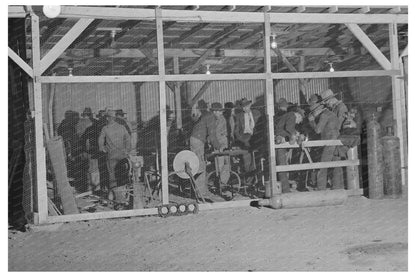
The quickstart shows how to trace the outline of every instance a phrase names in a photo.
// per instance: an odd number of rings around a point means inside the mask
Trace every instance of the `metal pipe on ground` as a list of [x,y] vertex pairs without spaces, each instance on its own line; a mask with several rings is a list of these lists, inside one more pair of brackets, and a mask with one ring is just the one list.
[[295,193],[286,193],[279,195],[272,196],[270,199],[263,199],[258,201],[254,201],[253,206],[264,206],[269,207],[274,209],[289,208],[317,207],[321,206],[325,206],[340,205],[344,204],[348,197],[348,191],[341,189],[339,190],[330,190],[318,191]]

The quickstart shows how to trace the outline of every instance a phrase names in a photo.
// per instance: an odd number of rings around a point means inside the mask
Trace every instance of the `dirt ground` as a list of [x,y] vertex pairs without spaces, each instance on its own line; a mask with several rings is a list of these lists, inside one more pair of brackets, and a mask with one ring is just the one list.
[[9,248],[8,259],[9,271],[408,271],[408,216],[407,201],[402,199],[369,200],[363,197],[349,198],[346,205],[308,208],[273,210],[268,208],[257,209],[253,207],[204,211],[199,214],[165,218],[155,217],[143,217],[70,223],[32,229],[25,233],[9,231]]

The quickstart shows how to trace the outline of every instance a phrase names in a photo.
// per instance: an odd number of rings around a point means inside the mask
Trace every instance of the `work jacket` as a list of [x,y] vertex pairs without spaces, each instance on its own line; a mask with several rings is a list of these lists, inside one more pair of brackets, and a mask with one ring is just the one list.
[[327,140],[336,139],[339,137],[339,120],[337,116],[332,112],[327,109],[323,109],[325,110],[320,114],[318,123],[316,125],[315,121],[310,121],[310,123],[316,133],[321,135],[321,139],[323,140]]
[[199,118],[194,126],[191,136],[199,140],[204,143],[208,141],[215,149],[219,149],[220,148],[220,144],[217,138],[216,137],[216,119],[214,115],[210,112],[205,112]]
[[125,127],[121,125],[115,121],[103,127],[99,137],[99,147],[100,151],[107,152],[109,159],[118,159],[125,158],[131,150],[131,145],[130,136]]
[[284,137],[290,137],[296,133],[296,128],[295,130],[296,122],[296,116],[294,112],[288,112],[284,114],[277,118],[275,126],[275,135],[281,136]]

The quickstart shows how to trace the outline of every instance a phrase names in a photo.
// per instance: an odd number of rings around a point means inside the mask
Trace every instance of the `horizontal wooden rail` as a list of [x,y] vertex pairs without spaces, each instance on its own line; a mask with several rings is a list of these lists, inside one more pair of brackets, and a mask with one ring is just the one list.
[[[332,146],[341,146],[343,145],[341,141],[339,140],[312,140],[310,141],[306,141],[302,143],[302,146],[305,147],[313,147]],[[294,144],[289,144],[289,142],[284,142],[286,143],[283,143],[275,145],[276,150],[277,149],[294,148],[298,148],[301,146],[300,145],[296,143]]]
[[295,171],[300,170],[308,170],[312,169],[331,168],[340,167],[353,166],[357,166],[360,164],[359,160],[345,160],[343,161],[336,161],[324,162],[308,163],[300,164],[282,165],[276,166],[276,171],[279,172]]

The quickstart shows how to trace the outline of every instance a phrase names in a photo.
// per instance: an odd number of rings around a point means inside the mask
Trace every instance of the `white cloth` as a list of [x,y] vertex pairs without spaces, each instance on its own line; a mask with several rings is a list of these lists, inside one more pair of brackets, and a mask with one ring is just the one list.
[[253,133],[254,128],[255,124],[252,112],[251,111],[247,113],[244,113],[244,133],[247,133],[252,135]]

